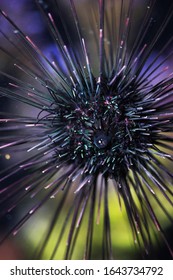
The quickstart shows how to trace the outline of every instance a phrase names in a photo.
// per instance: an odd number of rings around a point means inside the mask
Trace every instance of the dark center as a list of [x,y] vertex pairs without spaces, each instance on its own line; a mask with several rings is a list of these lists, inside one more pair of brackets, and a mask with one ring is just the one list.
[[108,136],[105,132],[99,131],[101,132],[97,132],[94,137],[94,143],[97,148],[102,149],[103,149],[107,147],[110,141],[110,136]]

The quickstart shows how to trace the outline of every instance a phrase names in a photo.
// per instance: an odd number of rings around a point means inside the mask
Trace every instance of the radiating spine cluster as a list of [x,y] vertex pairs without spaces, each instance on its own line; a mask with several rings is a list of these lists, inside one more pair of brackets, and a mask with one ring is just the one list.
[[[71,223],[66,249],[65,258],[71,258],[74,248],[77,243],[79,230],[87,207],[89,207],[88,225],[84,258],[92,258],[92,244],[96,198],[98,194],[98,204],[97,221],[99,221],[101,204],[104,204],[103,231],[103,258],[113,258],[108,194],[111,182],[118,196],[120,208],[123,200],[135,240],[148,253],[151,241],[150,225],[151,221],[160,232],[171,254],[172,252],[150,200],[150,195],[171,221],[172,219],[157,193],[159,192],[166,200],[168,204],[172,206],[172,180],[173,176],[163,159],[167,159],[172,165],[172,135],[173,111],[172,86],[173,80],[172,73],[166,75],[168,68],[165,64],[171,56],[172,52],[162,57],[173,41],[172,36],[153,58],[153,51],[172,18],[172,10],[170,10],[153,37],[148,41],[147,33],[152,27],[152,16],[153,10],[156,6],[155,1],[147,1],[146,12],[142,20],[143,22],[133,43],[129,39],[132,35],[132,22],[135,6],[133,0],[118,3],[102,0],[98,1],[99,18],[99,28],[93,27],[94,35],[97,41],[96,47],[98,51],[96,59],[98,63],[96,71],[90,58],[89,43],[84,37],[78,16],[75,1],[70,0],[69,4],[72,13],[78,44],[73,45],[73,38],[62,19],[65,32],[64,36],[59,32],[54,13],[50,13],[47,8],[45,12],[44,1],[36,1],[40,9],[45,15],[50,32],[61,55],[59,59],[63,61],[63,67],[60,61],[50,61],[27,35],[23,33],[7,15],[3,10],[0,14],[10,25],[20,44],[11,41],[10,36],[3,34],[8,44],[12,46],[17,53],[21,51],[21,59],[17,58],[2,47],[1,51],[8,57],[14,61],[14,67],[22,77],[1,70],[1,75],[6,78],[7,85],[0,88],[0,94],[28,105],[37,111],[36,117],[26,117],[4,113],[1,121],[2,125],[1,149],[7,149],[12,148],[12,152],[21,151],[27,155],[25,159],[3,172],[0,181],[3,185],[0,193],[2,197],[2,216],[6,213],[11,211],[30,195],[34,197],[45,188],[49,191],[23,217],[11,230],[8,234],[16,234],[21,227],[49,198],[54,198],[62,189],[64,193],[55,213],[46,236],[42,243],[40,254],[44,252],[46,241],[52,233],[63,207],[65,199],[70,193],[71,189],[75,184],[75,199],[64,222],[51,257],[54,258],[68,222]],[[118,32],[114,30],[114,21],[120,11]],[[58,8],[58,1],[51,2]]]

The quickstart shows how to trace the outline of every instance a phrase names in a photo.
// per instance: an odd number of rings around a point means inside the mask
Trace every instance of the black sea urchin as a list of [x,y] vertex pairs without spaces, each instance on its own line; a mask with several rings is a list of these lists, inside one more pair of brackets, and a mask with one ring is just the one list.
[[[33,41],[20,30],[2,9],[1,16],[12,32],[8,35],[1,31],[4,39],[1,51],[8,61],[8,70],[1,70],[2,84],[0,90],[2,95],[15,101],[24,103],[30,117],[17,113],[18,106],[14,113],[2,113],[1,124],[1,148],[7,153],[19,153],[23,159],[8,169],[1,172],[1,217],[18,207],[31,196],[33,198],[38,194],[38,199],[20,220],[7,232],[15,234],[34,213],[52,197],[61,196],[57,208],[53,207],[53,217],[47,232],[38,249],[42,255],[59,218],[68,196],[75,196],[68,210],[51,254],[51,259],[56,256],[66,228],[69,228],[64,258],[72,258],[83,220],[88,216],[88,220],[85,231],[86,235],[84,254],[84,258],[93,258],[92,244],[95,221],[99,222],[100,215],[103,219],[102,230],[102,258],[113,258],[109,200],[109,192],[111,187],[115,188],[120,203],[124,205],[135,240],[148,255],[150,249],[153,227],[159,231],[171,254],[171,250],[153,205],[157,205],[170,220],[172,219],[165,203],[172,207],[172,143],[173,103],[172,92],[173,77],[168,68],[172,53],[170,49],[173,39],[165,35],[172,20],[172,9],[165,9],[166,16],[158,16],[155,12],[158,7],[154,1],[132,1],[93,1],[88,5],[82,2],[80,9],[78,1],[67,1],[67,13],[62,13],[60,1],[35,1],[44,14],[58,54],[53,60],[36,46]],[[90,11],[87,21],[81,19],[83,6]],[[139,19],[136,11],[142,7],[143,12],[139,12]],[[65,19],[70,12],[69,23]],[[98,209],[95,217],[96,205]]]

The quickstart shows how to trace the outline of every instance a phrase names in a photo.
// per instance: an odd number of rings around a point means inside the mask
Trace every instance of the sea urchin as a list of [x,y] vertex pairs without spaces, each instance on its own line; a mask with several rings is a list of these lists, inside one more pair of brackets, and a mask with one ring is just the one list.
[[[108,192],[111,184],[115,189],[120,203],[124,204],[135,240],[148,253],[150,248],[152,223],[160,233],[171,254],[172,252],[151,202],[151,197],[171,220],[171,216],[161,199],[162,195],[167,203],[172,206],[172,173],[169,166],[173,165],[172,151],[173,103],[172,93],[173,87],[172,74],[166,65],[173,54],[169,51],[173,37],[166,39],[166,43],[162,44],[164,33],[172,19],[173,10],[167,11],[166,16],[158,20],[154,12],[157,7],[154,1],[140,1],[144,11],[134,22],[135,6],[136,2],[132,0],[126,1],[95,1],[85,8],[92,11],[88,21],[88,32],[81,27],[77,1],[70,0],[67,6],[71,14],[70,25],[63,17],[59,9],[60,1],[36,1],[46,20],[59,57],[52,60],[38,48],[30,37],[26,36],[2,9],[1,16],[9,25],[14,35],[7,35],[2,31],[5,46],[10,46],[10,52],[2,45],[1,52],[10,60],[8,69],[0,71],[4,80],[0,89],[1,95],[28,105],[31,113],[26,117],[17,113],[2,113],[1,124],[1,149],[10,153],[22,152],[22,160],[1,173],[1,202],[2,216],[19,206],[22,201],[43,192],[40,198],[8,233],[16,234],[21,227],[49,198],[59,194],[62,189],[63,194],[40,247],[41,255],[55,226],[68,194],[72,195],[70,190],[75,186],[74,201],[70,207],[58,236],[50,258],[54,258],[66,227],[70,225],[64,257],[71,259],[85,212],[88,213],[84,258],[92,258],[92,242],[95,220],[95,209],[98,204],[97,223],[99,219],[101,206],[103,203],[103,234],[102,238],[103,258],[113,258],[111,236],[111,229]],[[134,34],[137,27],[138,31],[136,38]],[[89,212],[85,211],[89,204]]]

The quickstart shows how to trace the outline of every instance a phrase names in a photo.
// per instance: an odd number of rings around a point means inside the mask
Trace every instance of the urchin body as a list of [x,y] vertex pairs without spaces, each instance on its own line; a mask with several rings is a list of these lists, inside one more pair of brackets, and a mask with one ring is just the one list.
[[[52,123],[61,132],[59,136],[55,135],[55,140],[52,139],[57,150],[56,155],[58,161],[65,161],[67,165],[73,163],[81,168],[83,173],[94,175],[101,173],[109,177],[113,177],[118,180],[127,173],[131,165],[136,165],[136,161],[139,160],[142,155],[149,156],[149,149],[154,143],[154,137],[152,138],[152,131],[150,131],[150,121],[141,120],[145,110],[150,101],[145,101],[141,98],[139,99],[137,94],[130,84],[127,90],[120,91],[115,84],[109,86],[108,79],[103,85],[95,82],[93,92],[88,92],[87,88],[80,92],[77,87],[72,88],[71,93],[72,97],[66,105],[56,107],[56,99],[54,106],[56,111]],[[145,108],[143,103],[146,103]]]

